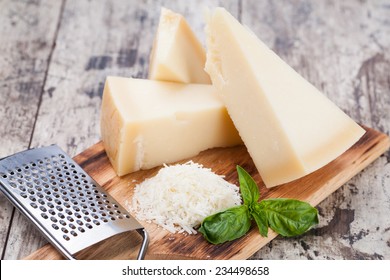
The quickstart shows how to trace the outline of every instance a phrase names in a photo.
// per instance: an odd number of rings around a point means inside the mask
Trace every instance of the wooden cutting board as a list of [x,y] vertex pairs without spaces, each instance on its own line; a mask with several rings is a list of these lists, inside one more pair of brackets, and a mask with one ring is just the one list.
[[[245,147],[221,148],[208,150],[191,159],[211,169],[217,174],[225,175],[225,179],[238,185],[236,170],[236,165],[240,165],[250,173],[259,185],[262,198],[280,197],[304,200],[315,206],[386,151],[390,145],[390,138],[381,132],[365,127],[367,133],[352,147],[338,158],[319,170],[293,182],[269,189],[265,187]],[[150,236],[150,243],[146,258],[151,259],[247,259],[277,235],[270,230],[267,238],[261,237],[256,227],[252,227],[248,234],[237,240],[219,245],[211,245],[204,240],[201,234],[192,235],[178,234],[172,234],[155,225],[140,221],[146,228]],[[105,153],[102,143],[97,143],[74,158],[81,166],[119,202],[127,208],[131,199],[135,185],[156,174],[159,168],[136,172],[123,177],[117,177]],[[89,248],[78,254],[76,258],[89,259],[127,259],[135,258],[140,244],[140,238],[136,232],[130,232],[113,237]],[[61,255],[49,243],[26,258],[27,259],[62,259]]]

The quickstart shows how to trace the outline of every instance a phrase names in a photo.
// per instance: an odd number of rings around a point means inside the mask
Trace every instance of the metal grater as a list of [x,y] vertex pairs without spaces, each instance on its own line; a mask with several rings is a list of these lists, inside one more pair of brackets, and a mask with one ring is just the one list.
[[87,174],[84,170],[56,145],[24,151],[0,160],[0,189],[13,204],[17,208],[30,219],[53,245],[68,259],[75,259],[74,254],[100,241],[120,233],[136,230],[142,237],[142,242],[137,259],[144,259],[149,240],[146,230],[112,197]]

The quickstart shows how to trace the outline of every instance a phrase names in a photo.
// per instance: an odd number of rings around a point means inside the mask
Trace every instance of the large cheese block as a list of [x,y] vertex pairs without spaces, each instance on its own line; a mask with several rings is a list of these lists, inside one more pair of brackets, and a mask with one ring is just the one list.
[[217,89],[266,186],[271,187],[297,179],[322,167],[343,153],[356,142],[366,132],[311,84],[289,66],[247,28],[243,26],[223,8],[216,8],[209,16],[206,29],[207,35],[207,53],[206,70],[210,75],[213,84]]
[[165,8],[162,8],[158,27],[150,57],[149,68],[149,79],[184,83],[192,83],[211,84],[209,76],[204,70],[206,55],[203,47],[191,29],[184,17]]
[[242,143],[240,138],[223,104],[212,85],[190,84],[184,84],[138,79],[115,77],[107,77],[103,94],[101,114],[101,134],[103,143],[108,156],[115,170],[119,176],[141,169],[147,169],[167,163],[171,163],[197,155],[201,151],[211,148],[233,146]]

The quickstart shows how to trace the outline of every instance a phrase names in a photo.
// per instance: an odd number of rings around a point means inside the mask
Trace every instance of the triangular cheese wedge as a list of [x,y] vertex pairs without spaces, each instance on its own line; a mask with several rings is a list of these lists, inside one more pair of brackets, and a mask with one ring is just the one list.
[[209,74],[220,95],[266,186],[271,187],[297,179],[320,168],[336,158],[358,141],[365,131],[318,90],[295,71],[271,50],[247,28],[243,26],[223,8],[217,8],[209,17],[206,30],[207,34],[207,55],[206,70]]
[[157,33],[154,40],[152,51],[150,56],[149,71],[148,79],[184,83],[190,83],[211,84],[209,76],[204,70],[206,55],[203,47],[182,15],[175,13],[165,8],[162,8]]

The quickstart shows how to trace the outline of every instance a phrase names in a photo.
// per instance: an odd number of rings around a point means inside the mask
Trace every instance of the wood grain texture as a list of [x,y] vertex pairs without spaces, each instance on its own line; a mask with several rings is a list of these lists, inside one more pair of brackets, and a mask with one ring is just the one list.
[[[30,143],[34,130],[36,116],[41,99],[41,94],[44,84],[54,41],[61,8],[61,1],[52,1],[48,3],[41,1],[1,1],[0,6],[0,130],[0,158],[30,147]],[[0,218],[0,253],[3,259],[17,259],[40,247],[46,242],[29,223],[26,223],[19,213],[15,212],[13,207],[0,193],[0,203],[1,207]],[[14,226],[20,224],[20,220],[24,227]],[[25,243],[18,242],[25,238]]]
[[[363,1],[350,0],[338,1],[280,0],[180,1],[176,0],[154,1],[88,1],[0,0],[0,129],[0,157],[31,147],[56,143],[73,156],[99,141],[99,112],[102,85],[106,75],[146,77],[149,52],[157,25],[160,6],[164,6],[181,13],[186,17],[199,37],[203,40],[203,6],[224,6],[252,30],[300,73],[356,120],[390,135],[390,23],[390,6],[388,0]],[[316,231],[296,239],[286,239],[278,237],[251,257],[257,259],[390,259],[390,222],[388,218],[390,195],[390,152],[386,153],[319,205],[321,225]],[[20,259],[31,253],[44,242],[40,234],[31,228],[24,218],[17,215],[13,218],[13,207],[0,195],[0,248],[3,259]]]
[[[293,182],[269,189],[265,187],[245,147],[224,148],[208,150],[193,158],[190,159],[212,169],[215,173],[226,176],[225,179],[231,183],[238,184],[236,165],[244,167],[257,182],[262,198],[292,198],[306,201],[315,206],[323,200],[378,157],[390,147],[390,138],[386,135],[371,129],[367,128],[367,133],[350,149],[338,158],[319,170]],[[201,234],[192,235],[184,234],[172,234],[154,224],[140,221],[147,230],[150,237],[150,243],[146,258],[151,259],[246,259],[250,257],[277,235],[270,230],[268,238],[261,237],[255,225],[244,237],[237,240],[219,245],[213,245],[206,242]],[[136,184],[155,175],[159,168],[136,172],[122,177],[116,176],[105,153],[102,143],[98,143],[74,159],[121,204],[130,209],[133,192]],[[133,248],[128,245],[129,241],[133,241],[133,246],[137,244],[135,237],[137,237],[136,233],[126,235],[105,242],[86,250],[78,257],[90,259],[120,259],[135,258],[137,253],[137,247]],[[61,257],[54,248],[48,245],[29,256],[28,259],[44,258],[53,259]],[[123,244],[127,244],[126,250]],[[140,244],[140,237],[137,243]]]

